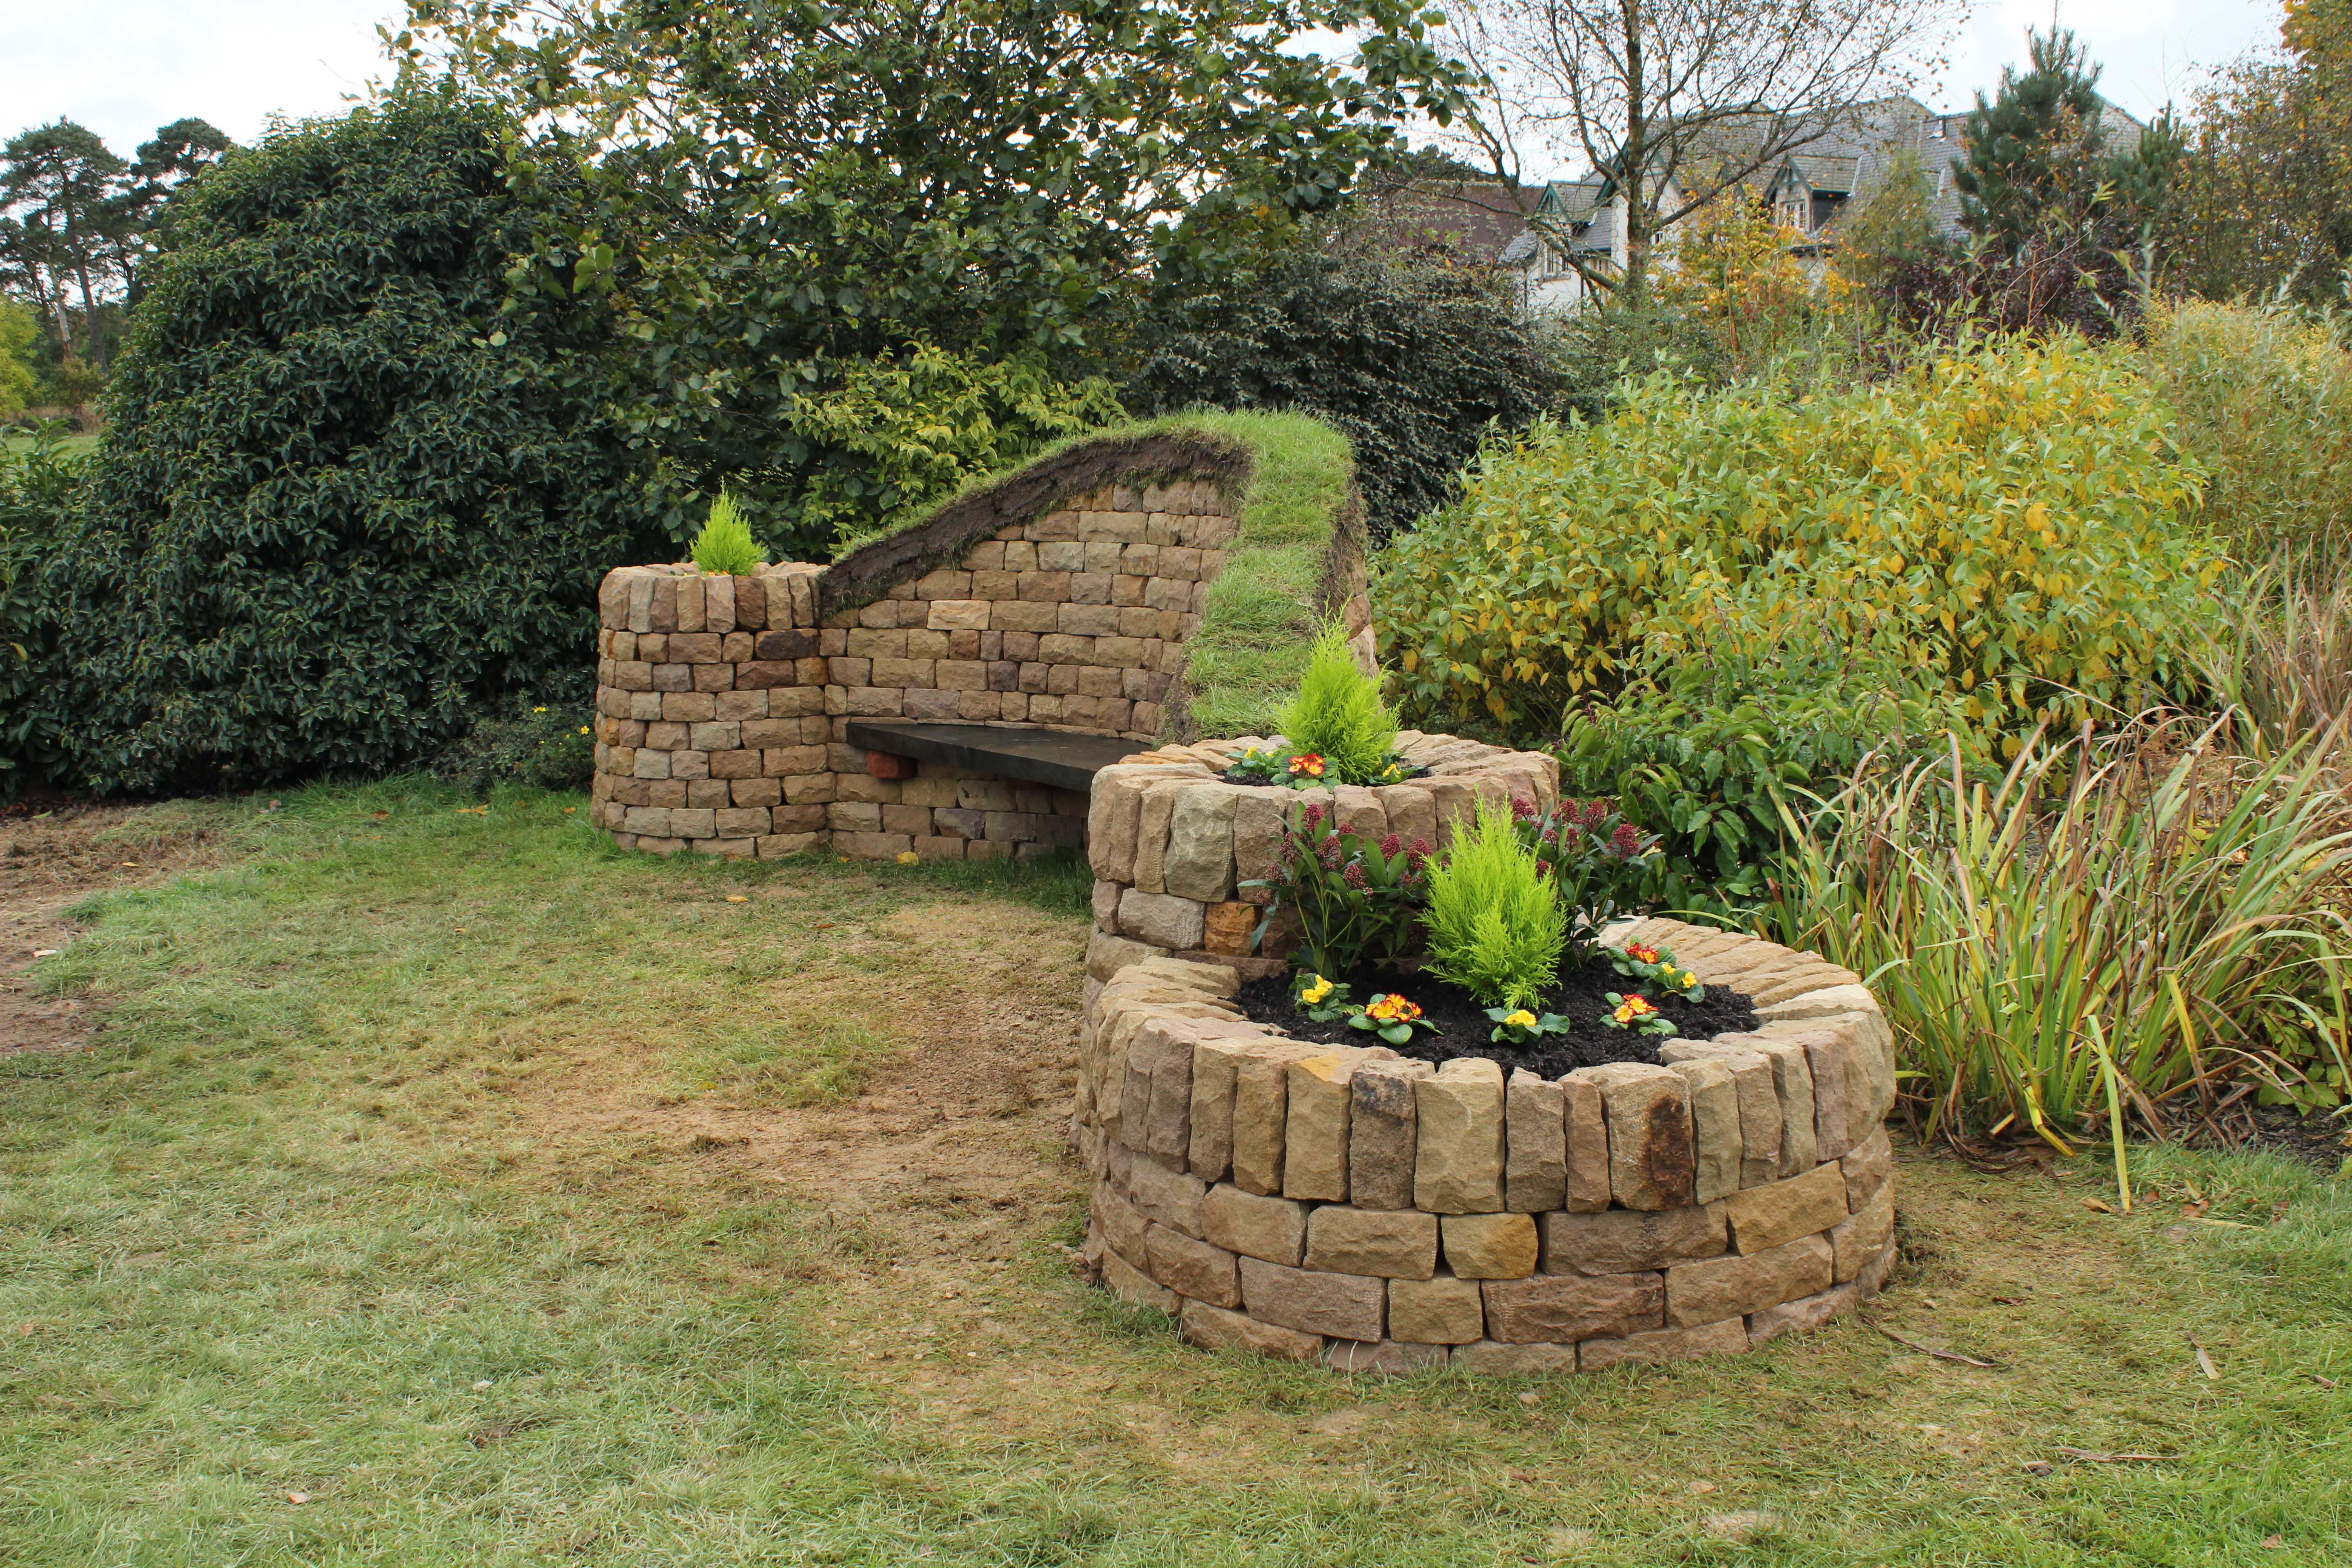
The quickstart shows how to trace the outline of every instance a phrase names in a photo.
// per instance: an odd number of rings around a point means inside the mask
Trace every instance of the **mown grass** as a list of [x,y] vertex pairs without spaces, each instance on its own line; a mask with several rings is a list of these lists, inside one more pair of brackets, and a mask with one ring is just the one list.
[[[866,1107],[919,1097],[904,1053],[964,1049],[941,1009],[1028,1008],[1042,1037],[1066,1025],[1081,923],[1066,873],[974,889],[925,868],[649,860],[600,846],[572,797],[500,793],[476,816],[466,797],[408,784],[289,795],[280,811],[202,806],[238,846],[225,868],[91,903],[87,935],[37,973],[111,1010],[93,1051],[0,1058],[0,1561],[11,1563],[2329,1563],[2346,1554],[2352,1191],[2281,1159],[2143,1152],[2134,1215],[2087,1211],[2104,1172],[1984,1177],[1938,1161],[1904,1163],[1906,1268],[1876,1310],[1908,1338],[2001,1362],[2000,1371],[1940,1362],[1849,1323],[1739,1360],[1559,1381],[1364,1380],[1196,1352],[1069,1277],[1081,1180],[1055,1146],[1055,1108],[949,1121],[1003,1176],[922,1186],[950,1145],[877,1131]],[[850,1214],[800,1173],[887,1152],[900,1142],[908,1184]],[[754,1159],[681,1142],[719,1111],[776,1134]],[[635,1092],[628,1117],[574,1121],[613,1083]],[[964,962],[925,932],[1005,933]],[[2058,1447],[2179,1456],[2160,1462],[2069,1462]]]

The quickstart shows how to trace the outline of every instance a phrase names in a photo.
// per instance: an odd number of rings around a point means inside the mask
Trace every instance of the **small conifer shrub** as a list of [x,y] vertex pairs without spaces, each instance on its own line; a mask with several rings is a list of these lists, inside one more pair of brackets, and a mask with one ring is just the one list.
[[1568,936],[1569,914],[1556,881],[1543,873],[1534,850],[1521,841],[1509,809],[1482,800],[1473,830],[1456,834],[1447,860],[1428,873],[1425,916],[1430,957],[1427,972],[1468,990],[1485,1006],[1525,1008],[1538,1002],[1543,990],[1554,983]]
[[731,495],[723,489],[710,509],[705,524],[692,543],[692,560],[708,574],[748,575],[753,574],[763,562],[762,547],[753,540],[748,526]]
[[1321,782],[1355,784],[1386,782],[1383,773],[1394,761],[1397,713],[1382,701],[1378,678],[1365,673],[1357,663],[1343,622],[1335,618],[1323,626],[1295,698],[1281,714],[1282,731],[1294,753],[1322,758]]

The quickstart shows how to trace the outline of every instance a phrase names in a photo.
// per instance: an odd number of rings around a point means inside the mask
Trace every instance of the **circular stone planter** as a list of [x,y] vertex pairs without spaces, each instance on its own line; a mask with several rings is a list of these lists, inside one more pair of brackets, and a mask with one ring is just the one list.
[[[1178,1316],[1186,1339],[1353,1370],[1407,1371],[1450,1362],[1476,1372],[1568,1371],[1732,1352],[1837,1316],[1883,1283],[1894,1259],[1891,1153],[1883,1121],[1895,1097],[1891,1032],[1874,999],[1850,971],[1763,940],[1655,919],[1618,923],[1604,940],[1663,942],[1706,983],[1746,993],[1758,1006],[1756,1031],[1663,1045],[1664,1066],[1616,1063],[1547,1079],[1473,1055],[1432,1067],[1385,1049],[1306,1044],[1244,1018],[1231,1000],[1244,978],[1281,965],[1215,922],[1244,879],[1260,874],[1287,792],[1228,785],[1213,775],[1237,741],[1150,753],[1097,777],[1089,822],[1098,926],[1090,948],[1074,1134],[1095,1181],[1084,1259],[1107,1288]],[[1480,795],[1501,791],[1549,805],[1558,790],[1550,758],[1409,732],[1400,743],[1433,774],[1410,785],[1318,792],[1347,817],[1380,810],[1387,829],[1442,843]]]

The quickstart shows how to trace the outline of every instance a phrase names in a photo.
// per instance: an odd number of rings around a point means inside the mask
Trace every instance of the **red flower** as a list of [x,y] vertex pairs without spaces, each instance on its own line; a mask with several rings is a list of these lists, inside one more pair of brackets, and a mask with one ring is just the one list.
[[1309,804],[1304,812],[1304,822],[1307,831],[1311,834],[1319,827],[1324,818],[1324,807],[1318,804]]
[[1324,757],[1317,753],[1306,752],[1294,755],[1288,761],[1287,768],[1290,773],[1319,778],[1324,774],[1326,765]]
[[1343,880],[1351,888],[1360,890],[1366,887],[1366,875],[1361,862],[1350,861],[1343,874]]
[[1402,842],[1400,834],[1391,832],[1381,841],[1380,849],[1383,858],[1392,858],[1399,854]]
[[1516,819],[1524,821],[1535,819],[1540,815],[1532,802],[1523,798],[1514,797],[1511,803],[1511,807]]
[[1629,858],[1636,852],[1640,846],[1640,836],[1637,829],[1631,823],[1621,823],[1611,836],[1611,849],[1621,858]]

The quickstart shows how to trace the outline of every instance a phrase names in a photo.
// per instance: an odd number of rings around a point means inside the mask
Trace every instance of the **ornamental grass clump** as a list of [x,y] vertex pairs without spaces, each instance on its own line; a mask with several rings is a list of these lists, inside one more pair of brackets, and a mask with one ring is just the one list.
[[1382,700],[1377,678],[1365,673],[1358,664],[1343,623],[1334,618],[1318,634],[1308,666],[1298,685],[1297,696],[1281,714],[1280,726],[1294,755],[1315,757],[1321,763],[1320,781],[1351,785],[1382,782],[1397,761],[1394,751],[1399,719]]
[[1520,840],[1511,810],[1481,801],[1474,830],[1455,837],[1449,858],[1428,875],[1426,924],[1430,954],[1428,972],[1465,989],[1484,1005],[1524,1008],[1538,1001],[1543,990],[1555,982],[1569,931],[1569,914],[1557,884],[1541,871],[1536,853]]
[[692,559],[704,573],[715,575],[750,575],[764,563],[762,548],[751,536],[747,523],[730,494],[723,489],[711,507],[705,524],[692,543]]

